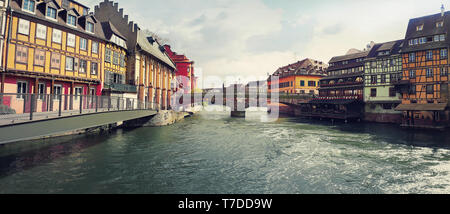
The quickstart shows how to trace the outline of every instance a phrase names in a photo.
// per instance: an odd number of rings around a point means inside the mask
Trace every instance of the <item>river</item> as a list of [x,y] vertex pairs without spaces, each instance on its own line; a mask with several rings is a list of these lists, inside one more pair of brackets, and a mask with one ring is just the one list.
[[72,136],[50,140],[19,143],[0,147],[0,193],[140,193],[213,194],[217,193],[232,194],[249,193],[253,194],[322,193],[450,193],[450,145],[448,132],[436,131],[414,131],[402,129],[395,125],[357,123],[349,124],[305,120],[296,118],[280,118],[277,122],[264,123],[259,120],[260,113],[249,113],[247,119],[229,118],[229,112],[202,112],[173,126],[153,128],[148,127],[129,130],[120,129],[105,134]]

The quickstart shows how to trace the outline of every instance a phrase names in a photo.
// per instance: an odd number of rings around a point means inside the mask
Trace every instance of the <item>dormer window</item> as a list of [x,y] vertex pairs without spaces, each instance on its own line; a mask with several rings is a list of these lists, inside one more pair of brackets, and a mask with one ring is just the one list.
[[72,15],[68,15],[67,20],[67,24],[72,26],[76,26],[76,17]]
[[443,21],[440,21],[436,23],[436,27],[438,28],[443,27],[444,23]]
[[57,15],[57,11],[56,9],[51,7],[47,7],[47,10],[46,17],[53,19],[57,20],[56,19]]
[[35,1],[33,0],[24,0],[23,3],[23,10],[34,13],[35,11]]
[[418,31],[422,31],[424,26],[425,25],[420,25],[416,27],[417,32]]
[[92,33],[94,33],[94,24],[90,22],[87,22],[86,27],[86,31]]

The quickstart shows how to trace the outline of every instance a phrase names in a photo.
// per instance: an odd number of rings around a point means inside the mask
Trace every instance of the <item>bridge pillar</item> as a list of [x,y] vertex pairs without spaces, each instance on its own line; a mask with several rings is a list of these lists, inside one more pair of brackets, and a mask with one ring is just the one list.
[[[239,111],[238,108],[238,100],[237,98],[238,94],[237,89],[237,85],[234,85],[234,106],[232,111],[231,112],[231,117],[241,118],[245,118],[245,108],[244,111]],[[244,97],[244,101],[245,103],[245,99]]]

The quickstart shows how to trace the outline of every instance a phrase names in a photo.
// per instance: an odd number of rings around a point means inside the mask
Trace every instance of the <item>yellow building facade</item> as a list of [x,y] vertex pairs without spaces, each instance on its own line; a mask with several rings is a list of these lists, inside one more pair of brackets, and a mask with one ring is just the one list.
[[[100,95],[102,89],[101,84],[104,67],[103,62],[105,47],[104,40],[101,35],[101,27],[93,15],[88,15],[88,8],[73,1],[56,0],[52,1],[11,0],[10,4],[12,12],[7,15],[6,29],[9,36],[5,39],[3,59],[5,70],[2,74],[2,93],[35,94],[39,96],[38,102],[51,103],[51,110],[59,108],[60,99],[57,95]],[[67,109],[75,104],[73,98],[68,101],[66,97],[62,108]],[[12,105],[21,105],[27,100],[19,99],[24,96],[18,96],[18,98],[11,101]],[[37,112],[47,110],[38,108]],[[56,95],[48,98],[48,94]]]

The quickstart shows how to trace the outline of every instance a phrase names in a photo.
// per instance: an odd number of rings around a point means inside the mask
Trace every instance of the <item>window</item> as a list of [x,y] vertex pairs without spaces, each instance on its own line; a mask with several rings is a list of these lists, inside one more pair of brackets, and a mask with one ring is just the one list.
[[426,54],[426,60],[429,61],[433,60],[433,51],[427,51]]
[[41,24],[37,24],[36,33],[36,38],[37,38],[41,39],[46,40],[47,34],[47,28],[46,26]]
[[[113,52],[113,63],[114,65],[118,65],[119,63],[119,54],[117,52]],[[292,84],[291,85],[292,87]]]
[[46,52],[45,50],[37,49],[35,51],[35,57],[34,64],[38,66],[44,66],[45,64],[45,56]]
[[87,61],[85,60],[80,59],[79,64],[80,62],[79,72],[82,73],[86,73],[87,67]]
[[429,94],[433,94],[434,92],[433,85],[427,85],[426,88],[426,93]]
[[443,21],[438,21],[440,22],[436,22],[436,27],[438,28],[443,27],[444,23]]
[[301,80],[300,85],[300,86],[304,87],[302,86],[305,86],[305,81],[303,80]]
[[409,44],[408,42],[409,46],[413,46],[414,44],[414,40],[410,39],[412,40],[409,40]]
[[382,74],[381,77],[381,83],[386,83],[386,74]]
[[122,54],[120,56],[120,65],[121,67],[125,67],[125,56],[126,55]]
[[51,68],[60,69],[60,61],[61,55],[58,53],[56,53],[52,52],[51,61]]
[[69,71],[74,71],[74,58],[72,57],[66,57],[66,70]]
[[67,40],[67,46],[71,47],[75,47],[76,40],[76,36],[73,34],[68,33]]
[[440,52],[440,58],[443,59],[447,59],[448,55],[448,50],[446,49],[441,49]]
[[99,43],[97,42],[92,42],[92,53],[98,54],[99,48]]
[[26,35],[29,35],[30,23],[30,21],[22,19],[19,19],[19,23],[17,24],[19,24],[18,33]]
[[57,29],[53,29],[52,40],[53,42],[61,44],[61,39],[62,31]]
[[372,97],[376,97],[377,95],[377,89],[371,89],[371,93],[370,96]]
[[427,41],[426,37],[421,37],[423,38],[419,38],[419,44],[425,44]]
[[440,70],[440,75],[443,76],[447,76],[448,74],[448,68],[446,67],[441,67]]
[[416,27],[416,31],[422,31],[424,26],[425,25],[420,25]]
[[53,92],[54,98],[55,100],[59,100],[60,96],[58,95],[62,95],[62,86],[60,85],[54,85],[53,88]]
[[308,86],[311,87],[315,87],[316,86],[316,82],[314,81],[308,81]]
[[67,18],[67,24],[68,24],[72,26],[76,26],[76,17],[72,15],[68,15]]
[[43,100],[45,96],[46,92],[46,87],[45,83],[39,83],[38,86],[38,99]]
[[410,70],[409,73],[409,77],[412,79],[416,77],[416,73],[415,70]]
[[414,39],[414,45],[418,45],[418,39]]
[[433,69],[431,68],[427,68],[426,71],[426,77],[429,78],[433,77]]
[[410,53],[409,56],[409,62],[415,62],[415,53]]
[[98,71],[98,63],[91,62],[91,75],[97,75]]
[[18,63],[22,63],[27,64],[28,62],[28,47],[21,45],[17,45],[16,52],[16,62]]
[[445,41],[445,35],[443,34],[439,36],[440,40],[441,41]]
[[28,85],[27,82],[22,81],[18,81],[17,84],[17,93],[20,95],[17,95],[17,98],[22,99],[26,98],[25,97],[24,93],[25,94],[27,94]]
[[87,50],[87,39],[81,38],[80,39],[80,49],[83,50]]
[[79,99],[77,98],[83,94],[83,88],[81,87],[76,87],[75,90],[75,95],[74,99],[77,100]]
[[90,22],[87,22],[86,29],[87,32],[94,33],[94,24]]
[[371,84],[377,84],[377,75],[372,75],[371,78]]
[[35,9],[35,1],[33,0],[24,0],[23,3],[23,10],[27,11],[32,12],[34,13]]
[[411,94],[416,94],[416,86],[414,85],[412,85],[409,92]]
[[389,90],[389,96],[391,97],[395,97],[397,93],[394,87],[390,87]]
[[348,63],[348,61],[343,61],[342,63],[343,65],[347,65]]
[[106,47],[105,54],[105,61],[107,62],[111,62],[111,50],[107,48]]
[[51,7],[47,7],[47,11],[46,15],[48,18],[55,19],[56,21],[57,13],[56,15],[57,11],[56,9]]

